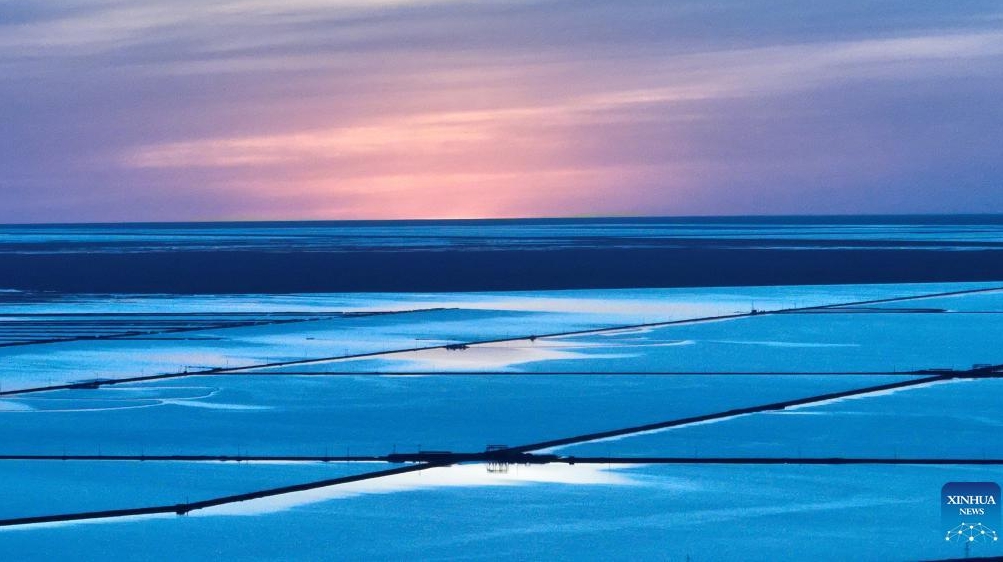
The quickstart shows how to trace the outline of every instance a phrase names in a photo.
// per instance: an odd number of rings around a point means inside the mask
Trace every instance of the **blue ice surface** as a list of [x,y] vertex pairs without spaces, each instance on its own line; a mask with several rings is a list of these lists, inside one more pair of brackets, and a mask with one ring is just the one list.
[[441,310],[408,314],[334,319],[325,321],[201,331],[189,334],[198,338],[189,340],[143,339],[90,340],[27,346],[0,348],[0,358],[6,368],[2,375],[5,390],[64,383],[97,378],[125,378],[144,375],[230,367],[417,347],[477,339],[495,339],[550,329],[585,329],[606,326],[592,316],[556,315],[543,312],[472,310]]
[[[524,362],[506,366],[505,370],[532,372],[576,371],[598,373],[638,372],[889,372],[903,372],[947,368],[966,370],[977,364],[1003,364],[1003,355],[996,341],[1003,315],[948,313],[819,313],[757,315],[725,320],[663,326],[637,331],[611,332],[505,343],[499,346],[513,351],[552,350],[581,354],[575,358]],[[478,370],[465,363],[436,365],[425,353],[391,355],[350,361],[292,366],[275,371],[345,371]],[[458,351],[446,359],[462,358],[464,353],[473,356],[474,351]]]
[[999,414],[1000,398],[1003,394],[1003,379],[957,380],[901,389],[888,393],[849,398],[791,409],[751,414],[722,422],[681,427],[650,433],[559,448],[558,453],[579,456],[760,457],[829,457],[998,459],[1003,458],[1003,442],[995,437],[1003,424]]
[[348,463],[340,462],[320,463],[192,462],[170,461],[77,461],[47,460],[24,461],[0,460],[0,479],[6,483],[0,506],[0,519],[184,503],[380,470],[389,466],[381,463]]
[[[489,444],[516,445],[715,412],[728,409],[869,386],[910,378],[897,376],[836,376],[771,378],[767,376],[675,376],[448,375],[405,377],[381,376],[270,376],[235,375],[189,378],[84,390],[59,391],[0,401],[10,411],[0,412],[6,430],[0,433],[0,451],[22,454],[95,454],[99,449],[107,454],[274,454],[305,455],[342,454],[379,455],[398,450],[482,451]],[[102,401],[117,400],[116,407],[93,409]],[[149,404],[156,392],[163,392],[166,399]],[[191,401],[177,398],[185,393],[195,397]],[[32,411],[16,411],[12,408],[38,408]],[[80,411],[74,411],[75,401],[80,399]]]
[[[442,292],[299,293],[295,294],[224,294],[202,295],[170,294],[46,294],[44,299],[30,293],[0,292],[7,297],[2,310],[10,315],[43,313],[50,314],[86,313],[91,314],[139,314],[178,313],[201,314],[207,317],[234,312],[267,314],[276,311],[297,313],[401,311],[434,308],[454,308],[508,310],[545,310],[554,305],[583,315],[600,303],[606,316],[638,319],[638,309],[617,310],[619,304],[648,306],[648,314],[666,310],[666,305],[698,306],[708,310],[730,311],[733,306],[756,304],[762,309],[853,301],[999,287],[1001,282],[957,282],[953,283],[921,283],[764,286],[584,289],[514,291]],[[882,307],[896,306],[886,302]]]
[[[275,310],[302,309],[338,304],[357,309],[384,310],[443,307],[447,310],[333,319],[311,322],[196,331],[142,339],[91,340],[0,348],[0,384],[7,390],[101,378],[120,378],[210,368],[221,368],[438,345],[446,343],[478,341],[747,312],[751,306],[766,309],[847,302],[894,296],[924,294],[987,286],[983,284],[906,284],[900,285],[828,286],[534,292],[438,295],[304,296],[302,300],[287,296],[265,297],[254,307],[245,298],[221,297],[215,305],[218,311],[271,308]],[[19,312],[66,313],[79,304],[92,312],[102,305],[109,311],[166,311],[175,300],[183,308],[207,305],[206,297],[186,298],[153,297],[120,299],[113,296],[87,299],[68,298],[21,307]]]
[[[995,343],[1003,316],[951,314],[842,314],[820,313],[764,315],[724,321],[668,326],[639,335],[629,335],[621,339],[615,335],[584,336],[562,339],[566,343],[582,342],[584,353],[601,353],[611,348],[616,350],[618,357],[595,359],[590,366],[597,371],[614,372],[619,370],[724,371],[845,372],[873,371],[898,372],[938,368],[968,369],[980,363],[1003,364],[1003,353]],[[528,370],[566,367],[570,365],[555,361],[533,364]],[[658,343],[679,343],[684,345],[652,346]],[[597,343],[607,346],[585,347]]]
[[925,308],[940,309],[953,312],[1003,313],[1003,290],[918,299],[905,301],[878,304],[874,306],[880,309],[896,309]]
[[[613,470],[630,477],[634,484],[539,484],[425,489],[342,498],[255,516],[197,516],[115,520],[65,526],[0,530],[0,551],[10,560],[106,560],[111,551],[117,560],[144,560],[166,556],[176,560],[229,559],[264,560],[398,560],[409,559],[494,560],[502,559],[607,560],[752,561],[794,560],[839,561],[847,560],[888,561],[962,557],[965,549],[944,541],[940,521],[940,489],[945,481],[983,481],[998,478],[998,471],[981,468],[895,467],[822,467],[650,466]],[[972,555],[1000,554],[999,547],[975,546]]]
[[[633,484],[530,483],[505,487],[476,485],[401,491],[320,501],[253,516],[170,517],[0,531],[0,559],[66,559],[145,559],[168,554],[173,558],[321,559],[496,558],[758,560],[914,560],[964,555],[955,545],[944,545],[939,524],[939,489],[947,481],[1001,480],[999,468],[887,466],[653,466],[611,470],[631,477]],[[479,450],[491,442],[513,445],[902,379],[890,376],[553,376],[531,374],[517,377],[224,376],[200,377],[0,399],[0,450],[10,453],[71,453],[362,454],[417,449]],[[518,364],[524,371],[583,370],[757,368],[785,370],[967,366],[976,362],[997,362],[997,315],[913,314],[818,314],[767,316],[650,331],[559,339],[587,358]],[[983,380],[951,383],[774,414],[765,414],[590,445],[594,455],[680,452],[809,455],[867,453],[916,454],[995,454],[999,384]],[[184,479],[196,476],[209,493],[299,482],[299,471],[328,470],[324,466],[263,469],[248,466],[194,467],[188,473],[166,474],[169,467],[137,462],[122,470],[120,488],[99,486],[109,468],[87,468],[79,478],[57,463],[29,470],[10,464],[4,477],[12,514],[39,513],[85,483],[79,505],[133,507],[132,499],[174,498],[173,491],[199,489]],[[496,314],[481,311],[465,317],[471,322],[442,325],[443,333],[477,334],[500,318],[496,333],[527,327],[527,319],[553,320],[512,311]],[[235,348],[264,350],[306,340],[301,333],[248,331]],[[385,332],[390,343],[409,340],[413,328],[403,324],[355,334],[363,347]],[[110,357],[72,346],[62,362],[42,363],[43,369],[70,367],[79,356],[97,366]],[[145,341],[123,348],[112,368],[133,373]],[[974,550],[972,554],[1000,554],[999,550]],[[693,344],[651,347],[686,340]]]

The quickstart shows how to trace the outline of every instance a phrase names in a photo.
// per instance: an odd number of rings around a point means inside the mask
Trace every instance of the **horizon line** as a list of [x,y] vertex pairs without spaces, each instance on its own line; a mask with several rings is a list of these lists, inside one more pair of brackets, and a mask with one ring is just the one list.
[[295,224],[312,223],[317,224],[386,223],[475,223],[494,222],[501,223],[524,222],[564,222],[622,220],[715,220],[754,219],[866,219],[889,218],[899,219],[918,218],[974,218],[1003,217],[1003,212],[986,212],[982,213],[858,213],[754,214],[634,215],[558,216],[450,218],[342,219],[231,219],[135,221],[27,222],[0,223],[0,228],[13,227],[105,226],[122,226],[145,225],[150,226],[216,224]]

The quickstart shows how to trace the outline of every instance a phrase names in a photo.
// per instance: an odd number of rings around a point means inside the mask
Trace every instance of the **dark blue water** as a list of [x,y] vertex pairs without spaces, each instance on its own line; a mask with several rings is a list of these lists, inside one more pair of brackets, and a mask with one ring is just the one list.
[[27,291],[126,293],[271,293],[350,291],[458,291],[942,281],[1003,281],[1003,215],[978,216],[756,217],[557,219],[459,221],[414,221],[201,223],[85,225],[0,225],[0,288]]
[[775,217],[641,218],[555,219],[440,221],[367,221],[108,224],[0,226],[0,253],[146,252],[203,251],[207,250],[295,252],[299,251],[552,249],[556,248],[657,247],[698,244],[705,247],[777,246],[920,247],[924,246],[991,247],[1003,246],[1003,215],[976,216]]

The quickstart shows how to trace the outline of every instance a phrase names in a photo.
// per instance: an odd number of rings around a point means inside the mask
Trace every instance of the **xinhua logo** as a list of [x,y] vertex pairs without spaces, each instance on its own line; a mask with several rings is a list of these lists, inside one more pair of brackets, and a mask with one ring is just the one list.
[[999,545],[1000,513],[1001,490],[999,485],[993,482],[952,482],[944,485],[941,492],[942,520],[945,541],[954,542],[965,545],[966,551],[973,545]]

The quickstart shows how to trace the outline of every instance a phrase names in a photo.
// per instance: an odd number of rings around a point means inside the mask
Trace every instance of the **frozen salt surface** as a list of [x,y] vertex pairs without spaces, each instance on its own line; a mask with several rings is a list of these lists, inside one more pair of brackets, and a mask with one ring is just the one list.
[[[895,296],[924,294],[990,286],[986,284],[937,284],[723,288],[646,290],[560,291],[534,293],[491,293],[431,295],[347,295],[261,296],[253,306],[255,310],[405,310],[445,307],[449,310],[335,319],[309,322],[186,332],[187,339],[123,339],[67,342],[30,346],[0,348],[0,382],[5,390],[71,382],[96,378],[119,378],[209,368],[222,368],[432,346],[446,343],[487,340],[720,315],[749,310],[752,306],[763,310],[799,306],[829,304]],[[233,311],[252,306],[250,297],[192,297],[96,298],[74,299],[19,305],[13,312],[68,312],[79,308],[109,312],[136,311]]]
[[170,505],[280,486],[327,479],[377,470],[384,465],[369,463],[265,463],[149,461],[11,461],[0,461],[0,478],[8,484],[0,501],[0,519],[159,505]]
[[601,455],[635,456],[808,457],[933,458],[1003,458],[1003,442],[995,438],[1003,426],[999,405],[1003,390],[1003,379],[950,381],[804,406],[781,411],[752,414],[716,424],[694,425],[621,438],[614,442],[595,442],[560,448],[558,453],[578,456]]
[[579,467],[561,464],[541,465],[514,465],[499,471],[488,470],[483,464],[466,464],[447,467],[440,467],[312,490],[223,505],[193,512],[194,516],[247,515],[257,515],[287,510],[299,506],[337,499],[369,494],[386,494],[426,489],[547,484],[622,486],[634,484],[629,474],[614,470],[625,465],[584,465]]
[[[69,390],[12,398],[6,402],[32,408],[21,412],[0,412],[6,430],[0,433],[0,451],[37,454],[95,454],[99,449],[107,454],[273,454],[306,455],[340,454],[381,455],[394,451],[434,450],[481,451],[488,443],[516,445],[790,399],[902,380],[907,377],[869,376],[788,377],[775,380],[766,376],[501,376],[456,374],[419,377],[345,376],[270,377],[241,375],[189,378],[84,390]],[[221,404],[225,407],[193,407],[177,397],[206,395],[199,406]]]
[[599,314],[617,317],[631,317],[659,315],[702,315],[714,311],[730,311],[735,307],[746,311],[752,303],[762,309],[821,304],[834,301],[868,300],[895,296],[997,287],[999,283],[985,282],[984,283],[919,283],[852,285],[808,285],[773,287],[716,287],[653,289],[615,289],[450,293],[350,293],[214,295],[68,295],[38,300],[4,302],[3,311],[9,314],[70,313],[150,313],[275,312],[354,312],[399,311],[439,307],[450,308]]
[[875,306],[880,310],[890,309],[894,310],[923,308],[932,309],[940,309],[950,312],[990,312],[1003,313],[1003,291],[992,291],[988,292],[940,297],[901,302],[885,303]]
[[214,404],[202,401],[213,397],[221,391],[219,387],[182,385],[172,386],[158,386],[154,384],[140,386],[114,386],[102,388],[99,392],[90,393],[68,392],[42,393],[21,395],[0,404],[0,411],[9,411],[59,413],[90,411],[102,411],[151,407],[169,404],[198,406],[205,405],[222,408],[233,406],[240,408],[262,408],[266,406]]
[[[608,353],[612,347],[621,357],[599,357],[588,362],[593,369],[604,372],[661,370],[706,372],[711,371],[847,372],[868,371],[896,372],[936,368],[968,369],[979,363],[999,364],[1003,362],[996,335],[1003,317],[992,315],[931,314],[921,317],[910,314],[837,315],[829,314],[786,314],[749,317],[723,322],[703,323],[656,328],[639,337],[598,337],[592,335],[564,338],[563,342],[581,342],[583,353]],[[525,370],[560,369],[570,364],[557,361],[530,365]],[[652,343],[692,341],[691,345],[650,346]],[[601,341],[605,346],[594,346]]]
[[[998,471],[981,468],[895,467],[775,467],[684,466],[612,467],[599,473],[578,464],[568,470],[629,480],[628,486],[618,482],[527,482],[521,485],[427,486],[339,497],[254,516],[197,516],[108,521],[94,524],[0,532],[5,555],[24,560],[42,558],[38,544],[46,544],[44,556],[103,561],[112,547],[121,560],[144,560],[168,546],[173,559],[204,559],[207,554],[228,559],[369,559],[396,560],[413,558],[522,559],[531,551],[534,558],[552,559],[655,560],[779,560],[790,559],[793,539],[799,560],[911,560],[963,556],[961,548],[943,543],[938,501],[944,481],[983,481],[998,478]],[[972,555],[992,554],[997,551],[973,549]]]
[[1003,315],[985,314],[842,314],[820,313],[765,315],[626,331],[507,342],[476,346],[461,351],[431,350],[349,360],[342,360],[278,368],[272,371],[419,371],[434,370],[551,372],[570,371],[607,373],[636,372],[903,372],[935,368],[969,369],[975,364],[1003,364],[997,336]]
[[[418,450],[479,451],[489,443],[524,444],[902,380],[905,376],[846,374],[1003,363],[998,344],[1000,314],[841,312],[765,316],[471,346],[464,351],[420,351],[349,361],[325,361],[239,373],[0,398],[0,452],[28,454],[375,454]],[[112,548],[123,559],[144,559],[170,545],[173,558],[325,559],[484,558],[613,559],[773,560],[790,558],[792,534],[798,536],[798,558],[912,560],[963,555],[942,545],[938,492],[945,481],[1000,480],[999,468],[890,466],[585,466],[509,467],[509,473],[489,473],[483,465],[467,465],[238,504],[189,517],[141,518],[0,532],[0,558],[103,560]],[[825,304],[958,290],[987,284],[943,284],[421,295],[300,295],[296,296],[84,298],[17,304],[18,311],[395,310],[442,307],[448,310],[194,332],[200,340],[105,340],[0,349],[0,379],[4,390],[37,384],[176,371],[182,366],[236,366],[729,314],[742,311]],[[998,408],[1003,387],[996,379],[945,383],[566,448],[563,455],[1003,456],[993,437],[1003,424]],[[330,477],[345,465],[184,465],[161,463],[0,463],[0,473],[11,492],[0,497],[0,513],[10,517],[64,511],[63,506],[119,508],[267,488]],[[911,301],[894,306],[982,312],[999,302],[999,293]],[[762,376],[734,375],[547,375],[566,371],[606,373],[682,371],[825,371],[831,375]],[[451,371],[449,376],[373,376],[351,373],[365,371]],[[343,470],[378,470],[383,465],[354,465]],[[520,372],[515,375],[476,375],[477,371]],[[290,373],[343,372],[333,377]]]
[[[254,370],[267,373],[300,372],[359,372],[363,371],[412,372],[462,372],[499,371],[520,372],[526,370],[521,368],[529,363],[563,361],[629,358],[634,356],[615,353],[616,351],[584,353],[585,348],[600,349],[612,349],[610,345],[562,342],[559,338],[541,338],[534,341],[525,340],[471,345],[461,350],[439,348],[399,353],[384,357],[351,359],[340,359],[307,364]],[[685,345],[692,342],[680,341],[650,345]]]

